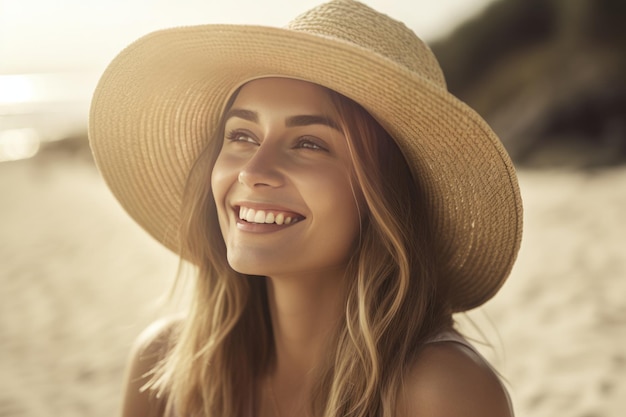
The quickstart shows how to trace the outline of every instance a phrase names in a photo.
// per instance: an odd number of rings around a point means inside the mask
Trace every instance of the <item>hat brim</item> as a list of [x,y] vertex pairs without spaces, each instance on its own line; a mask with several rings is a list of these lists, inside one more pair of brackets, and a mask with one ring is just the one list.
[[446,261],[443,278],[451,281],[451,303],[455,311],[464,311],[482,304],[496,293],[511,270],[521,241],[522,219],[521,199],[512,162],[497,137],[479,115],[445,90],[386,58],[349,43],[292,30],[257,26],[205,25],[162,30],[143,37],[122,51],[106,69],[94,93],[90,115],[89,137],[96,162],[105,180],[124,208],[146,231],[175,252],[179,247],[177,240],[182,192],[191,166],[212,136],[226,102],[235,89],[251,79],[274,76],[302,79],[330,88],[361,104],[395,138],[426,193],[437,236],[436,249]]

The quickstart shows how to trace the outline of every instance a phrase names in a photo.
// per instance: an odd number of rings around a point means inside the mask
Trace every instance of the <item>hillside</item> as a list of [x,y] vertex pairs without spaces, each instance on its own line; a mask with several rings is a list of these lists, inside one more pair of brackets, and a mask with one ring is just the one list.
[[593,167],[623,163],[626,159],[626,24],[626,2],[618,0],[498,0],[481,15],[459,27],[451,36],[434,43],[432,47],[444,70],[450,90],[480,112],[494,128],[517,163],[535,166],[556,166]]

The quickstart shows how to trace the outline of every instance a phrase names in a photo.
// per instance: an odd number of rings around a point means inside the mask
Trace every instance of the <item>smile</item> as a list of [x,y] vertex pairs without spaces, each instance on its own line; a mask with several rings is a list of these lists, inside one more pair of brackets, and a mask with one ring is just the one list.
[[249,223],[264,224],[291,225],[304,219],[305,217],[296,213],[279,211],[257,209],[241,206],[239,208],[239,219],[243,220]]

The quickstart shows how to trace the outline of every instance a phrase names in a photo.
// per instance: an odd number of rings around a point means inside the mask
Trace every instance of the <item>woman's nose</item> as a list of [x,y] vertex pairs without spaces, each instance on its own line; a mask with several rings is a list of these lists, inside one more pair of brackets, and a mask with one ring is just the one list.
[[280,162],[280,156],[276,150],[262,144],[254,154],[241,169],[238,175],[238,182],[251,188],[261,186],[278,187],[283,184],[284,178],[279,166]]

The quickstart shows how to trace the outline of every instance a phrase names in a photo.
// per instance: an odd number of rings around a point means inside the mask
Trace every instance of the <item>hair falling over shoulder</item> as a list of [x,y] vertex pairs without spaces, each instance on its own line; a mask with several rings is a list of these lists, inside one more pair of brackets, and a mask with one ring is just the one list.
[[[310,394],[310,415],[317,417],[392,417],[395,413],[396,398],[407,369],[425,339],[451,323],[451,311],[445,303],[445,290],[437,283],[437,259],[433,247],[425,200],[401,152],[389,134],[358,104],[329,90],[342,128],[348,140],[354,167],[355,192],[363,203],[360,240],[350,262],[344,321],[338,327],[325,362],[318,367],[316,381]],[[228,264],[210,186],[211,171],[221,147],[224,124],[222,120],[214,139],[194,164],[184,192],[181,233],[182,256],[196,266],[197,277],[189,312],[176,337],[174,347],[155,372],[150,388],[168,399],[168,413],[176,409],[176,416],[241,417],[252,415],[258,383],[269,372],[274,356],[273,339],[265,280],[261,277],[242,275],[232,270]]]

